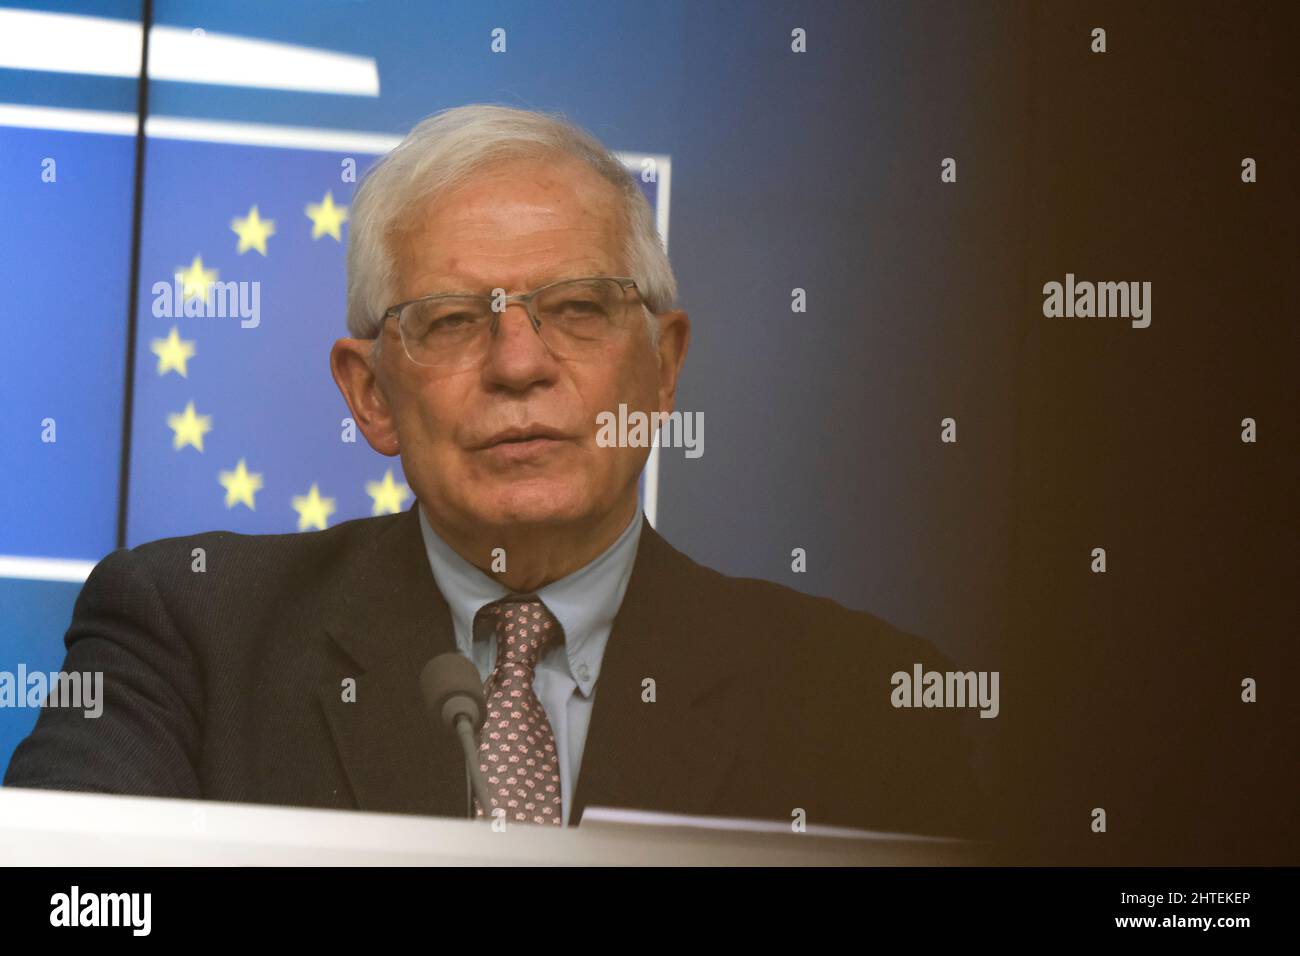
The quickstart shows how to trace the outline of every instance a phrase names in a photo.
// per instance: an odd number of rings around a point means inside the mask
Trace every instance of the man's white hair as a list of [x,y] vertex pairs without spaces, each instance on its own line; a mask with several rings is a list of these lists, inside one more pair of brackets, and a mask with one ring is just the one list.
[[409,218],[426,202],[466,180],[490,162],[507,158],[552,159],[559,157],[576,157],[620,191],[624,230],[623,257],[630,276],[635,279],[645,304],[651,340],[657,339],[658,323],[654,316],[672,309],[676,295],[676,281],[655,225],[655,216],[632,175],[618,158],[591,135],[560,116],[502,106],[475,104],[444,110],[419,122],[401,143],[369,170],[352,200],[346,265],[348,276],[347,325],[353,338],[374,338],[380,331],[383,312],[396,303],[397,276],[392,244],[394,232],[410,225]]

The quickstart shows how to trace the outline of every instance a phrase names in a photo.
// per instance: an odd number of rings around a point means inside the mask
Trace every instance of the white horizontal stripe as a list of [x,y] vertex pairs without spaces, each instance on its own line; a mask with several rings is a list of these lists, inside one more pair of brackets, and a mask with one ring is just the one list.
[[0,67],[42,71],[125,77],[138,77],[140,71],[141,27],[138,22],[65,14],[6,9],[0,11]]
[[[146,134],[154,138],[364,153],[378,155],[385,153],[399,142],[401,137],[389,134],[342,130],[241,123],[151,115],[146,121]],[[135,114],[0,103],[0,126],[133,135],[136,129]]]
[[320,150],[334,152],[356,152],[378,155],[388,152],[401,141],[401,136],[343,130],[228,122],[165,116],[149,116],[146,121],[146,135],[152,138],[227,143],[260,146]]
[[[152,79],[219,85],[377,97],[381,88],[374,58],[220,33],[200,33],[174,26],[155,26],[151,29],[149,74]],[[125,77],[140,75],[141,26],[138,22],[60,13],[0,9],[0,67],[40,71]]]
[[0,104],[0,126],[17,127],[124,135],[135,135],[137,122],[136,114],[51,107],[41,107],[16,104]]
[[151,29],[149,71],[150,79],[295,91],[378,97],[380,89],[376,62],[372,58],[295,45],[216,33],[196,34],[190,30],[174,27],[156,26]]
[[80,560],[0,555],[0,578],[17,578],[35,580],[77,582],[84,582],[97,562]]

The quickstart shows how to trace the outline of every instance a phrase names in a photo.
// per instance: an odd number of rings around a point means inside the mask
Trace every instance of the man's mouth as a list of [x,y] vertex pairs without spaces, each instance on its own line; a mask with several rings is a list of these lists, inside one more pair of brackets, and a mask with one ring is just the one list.
[[539,425],[531,425],[504,429],[494,434],[477,446],[476,450],[487,450],[514,447],[522,451],[527,447],[541,448],[553,442],[568,440],[568,436],[556,429]]
[[558,429],[540,425],[526,425],[522,428],[508,428],[496,433],[474,449],[500,466],[517,466],[521,464],[541,462],[569,441],[569,437]]

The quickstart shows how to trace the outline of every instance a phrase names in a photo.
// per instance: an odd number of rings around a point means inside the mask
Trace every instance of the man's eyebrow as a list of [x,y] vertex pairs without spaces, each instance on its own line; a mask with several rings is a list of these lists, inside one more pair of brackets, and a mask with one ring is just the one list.
[[[526,276],[525,291],[531,291],[553,283],[569,279],[613,276],[616,272],[591,266],[586,268],[570,269]],[[491,296],[494,289],[501,286],[484,284],[476,289],[462,280],[458,279],[428,283],[429,290],[425,295],[449,294],[456,295]]]

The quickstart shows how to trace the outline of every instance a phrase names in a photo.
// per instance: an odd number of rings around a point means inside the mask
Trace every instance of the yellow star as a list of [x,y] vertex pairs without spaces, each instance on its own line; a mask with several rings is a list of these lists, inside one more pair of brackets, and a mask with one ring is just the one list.
[[182,266],[178,266],[175,271],[182,275],[183,285],[183,297],[187,300],[191,298],[197,298],[206,302],[210,285],[217,280],[218,273],[216,269],[208,270],[204,269],[201,257],[196,255],[188,269]]
[[193,401],[189,401],[183,413],[168,414],[167,423],[174,431],[173,449],[180,450],[188,444],[203,452],[203,435],[211,429],[211,416],[201,416],[196,414]]
[[159,357],[157,373],[163,375],[170,371],[176,371],[183,377],[187,377],[187,360],[195,355],[195,347],[193,341],[179,339],[178,328],[174,326],[166,339],[151,339],[151,351]]
[[245,459],[241,458],[234,471],[219,471],[218,481],[226,489],[225,505],[228,509],[233,507],[238,503],[243,503],[251,510],[255,510],[254,494],[263,487],[262,473],[251,473],[247,471]]
[[386,471],[383,481],[366,481],[366,491],[373,499],[372,515],[393,514],[402,511],[404,502],[411,494],[408,485],[395,483],[393,477],[392,468]]
[[312,236],[313,240],[317,239],[326,233],[341,242],[341,224],[347,220],[349,215],[347,206],[335,206],[331,191],[327,191],[321,203],[309,203],[306,207],[306,215],[313,221]]
[[313,483],[308,494],[304,496],[292,496],[292,506],[299,514],[298,531],[304,531],[313,526],[321,531],[327,527],[327,519],[335,510],[335,499],[321,497],[316,483]]
[[260,220],[258,208],[255,204],[251,209],[247,217],[241,219],[237,217],[232,219],[231,228],[239,237],[237,253],[242,254],[253,248],[263,256],[267,255],[266,240],[275,234],[275,220]]

